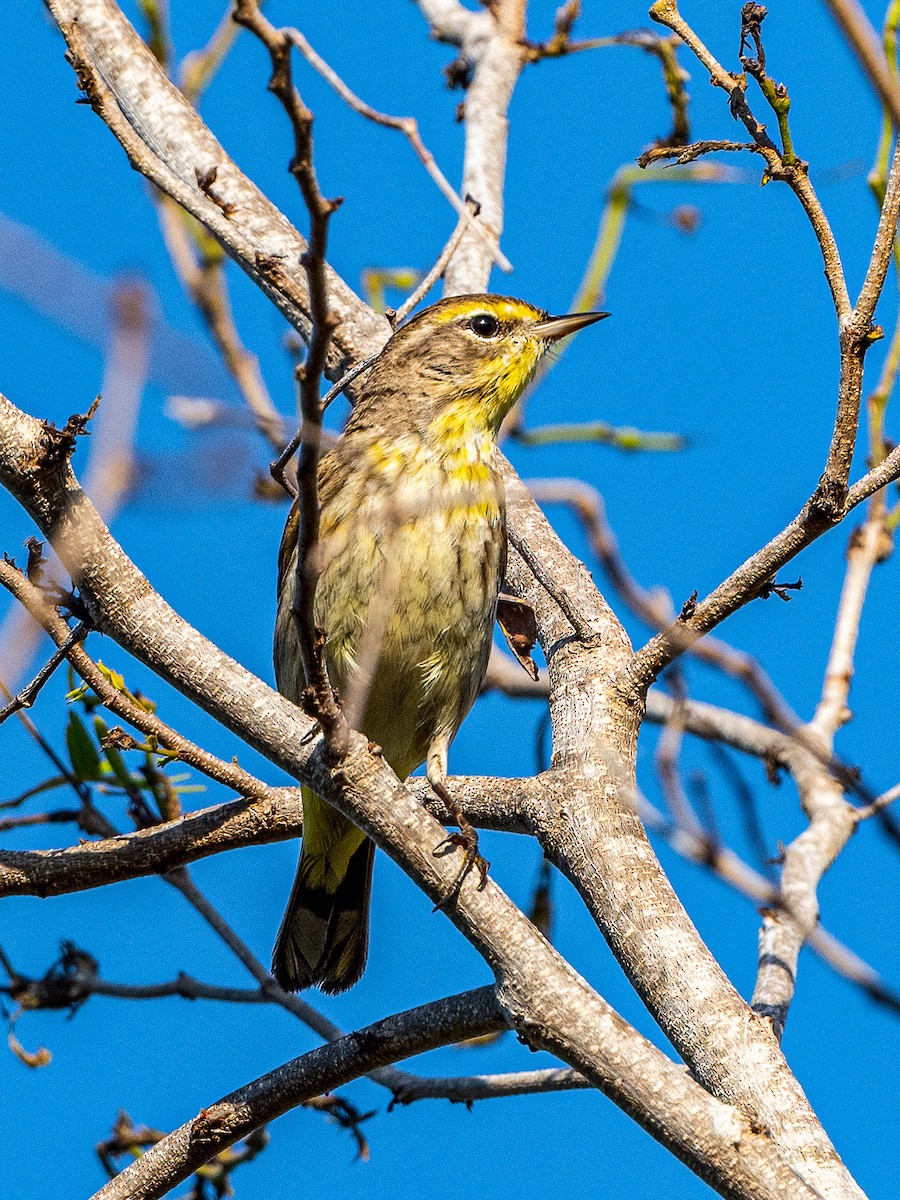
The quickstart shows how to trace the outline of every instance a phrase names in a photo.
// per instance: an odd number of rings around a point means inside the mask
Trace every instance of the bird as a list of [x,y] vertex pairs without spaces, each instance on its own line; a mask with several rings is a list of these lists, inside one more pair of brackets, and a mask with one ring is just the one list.
[[[486,670],[507,554],[504,493],[498,458],[500,424],[529,385],[552,345],[609,314],[591,311],[554,316],[522,300],[488,293],[441,299],[397,328],[364,375],[343,434],[319,463],[317,479],[320,513],[314,621],[323,632],[326,667],[348,723],[377,745],[401,781],[424,763],[428,780],[460,828],[446,841],[465,850],[463,873],[474,863],[484,872],[475,833],[454,802],[446,783],[448,747],[478,694]],[[374,844],[353,823],[304,786],[302,847],[296,877],[274,947],[271,973],[285,990],[298,991],[314,984],[327,994],[341,993],[358,981],[366,965]],[[297,555],[303,512],[296,501],[289,515],[280,547],[274,649],[275,680],[282,694],[300,704],[306,683],[293,606],[297,587]]]

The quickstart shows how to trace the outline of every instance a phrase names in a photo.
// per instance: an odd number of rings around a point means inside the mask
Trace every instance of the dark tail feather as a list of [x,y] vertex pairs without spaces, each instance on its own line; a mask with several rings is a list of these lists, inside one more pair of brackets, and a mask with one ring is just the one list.
[[344,991],[356,983],[364,971],[368,946],[368,920],[374,849],[374,843],[366,838],[349,860],[346,873],[334,892],[309,882],[310,869],[314,865],[306,854],[302,852],[290,899],[277,936],[273,953],[272,972],[278,983],[287,991],[299,991],[311,985],[318,985],[324,993],[333,994]]

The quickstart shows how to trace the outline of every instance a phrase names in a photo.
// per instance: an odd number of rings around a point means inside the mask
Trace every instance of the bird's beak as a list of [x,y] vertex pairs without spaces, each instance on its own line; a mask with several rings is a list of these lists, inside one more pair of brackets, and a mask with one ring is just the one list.
[[554,342],[571,335],[588,326],[609,316],[609,312],[581,312],[546,318],[532,327],[532,333],[537,337],[550,342]]

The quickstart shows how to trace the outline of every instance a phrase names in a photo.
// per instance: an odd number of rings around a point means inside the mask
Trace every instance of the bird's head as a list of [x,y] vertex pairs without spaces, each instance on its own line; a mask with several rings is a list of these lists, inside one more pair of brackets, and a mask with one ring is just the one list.
[[488,294],[478,294],[453,297],[428,307],[396,331],[372,367],[369,377],[361,391],[383,410],[389,404],[393,416],[402,413],[421,428],[436,419],[462,419],[494,432],[528,385],[552,345],[610,314],[603,312],[574,313],[555,317],[521,300]]

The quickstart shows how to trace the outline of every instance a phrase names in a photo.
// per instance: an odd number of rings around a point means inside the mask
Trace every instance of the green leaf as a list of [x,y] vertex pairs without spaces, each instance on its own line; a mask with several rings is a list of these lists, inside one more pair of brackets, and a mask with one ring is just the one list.
[[125,684],[124,677],[118,672],[106,666],[102,661],[97,661],[98,668],[112,686],[118,691],[130,696],[130,694]]
[[69,757],[75,776],[81,781],[98,781],[102,776],[100,754],[83,722],[77,712],[70,711],[65,736]]

